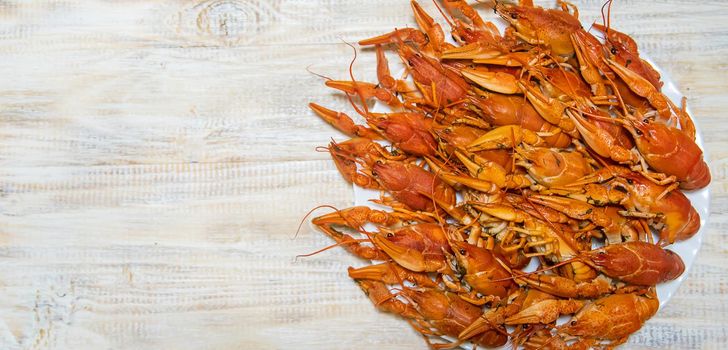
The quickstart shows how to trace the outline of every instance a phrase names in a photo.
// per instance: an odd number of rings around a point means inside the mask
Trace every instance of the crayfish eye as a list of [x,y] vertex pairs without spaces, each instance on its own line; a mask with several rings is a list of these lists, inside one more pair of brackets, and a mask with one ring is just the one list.
[[452,131],[452,129],[451,128],[448,128],[444,129],[444,131],[446,134],[450,134]]
[[597,254],[602,255],[606,255],[606,252],[602,251],[601,251]]
[[387,237],[390,238],[394,236],[394,234],[390,232],[388,234],[387,232]]
[[378,173],[376,171],[372,171],[372,173],[371,173],[373,177],[376,177],[374,178],[378,177]]
[[627,188],[624,187],[626,186],[620,185],[616,186],[613,188],[618,191],[623,193],[627,193],[629,192]]
[[627,179],[627,183],[631,185],[635,182],[631,179]]
[[512,19],[518,19],[518,15],[515,13],[511,13],[510,16]]
[[613,47],[614,48],[611,48],[610,52],[614,55],[616,55],[618,53],[617,49]]
[[571,326],[575,326],[577,322],[576,320],[572,320],[570,323]]
[[466,253],[465,249],[461,249],[463,248],[459,249],[459,253],[462,255],[466,255]]
[[636,128],[635,132],[638,136],[642,136],[643,134],[643,132],[641,130],[637,129]]

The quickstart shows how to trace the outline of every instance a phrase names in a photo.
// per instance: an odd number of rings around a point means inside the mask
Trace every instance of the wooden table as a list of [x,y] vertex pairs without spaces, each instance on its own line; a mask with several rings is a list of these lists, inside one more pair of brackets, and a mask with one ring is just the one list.
[[[13,0],[0,2],[0,274],[0,349],[254,349],[423,348],[425,343],[403,321],[377,312],[346,275],[346,266],[363,264],[338,248],[297,261],[293,256],[314,251],[332,242],[306,225],[294,239],[296,227],[310,208],[323,203],[346,208],[353,195],[325,154],[313,150],[338,134],[307,110],[310,101],[347,110],[345,100],[324,87],[321,79],[305,70],[343,79],[353,51],[345,43],[414,23],[407,1],[220,0],[200,1],[67,0],[30,2]],[[726,74],[728,67],[728,7],[724,1],[624,1],[614,4],[613,25],[635,36],[643,51],[673,76],[686,94],[698,123],[703,127],[713,173],[710,226],[696,264],[672,301],[637,334],[625,348],[716,349],[728,342],[728,271],[726,264],[728,213],[728,124],[722,121],[728,108]],[[364,50],[356,63],[356,74],[361,80],[373,79],[373,53]],[[597,19],[602,0],[577,1],[584,21]],[[433,14],[431,3],[422,1]]]

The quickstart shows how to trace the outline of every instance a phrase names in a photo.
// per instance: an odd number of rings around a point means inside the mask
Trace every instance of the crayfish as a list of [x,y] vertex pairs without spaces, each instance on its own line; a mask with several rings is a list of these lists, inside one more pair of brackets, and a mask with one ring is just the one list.
[[[543,9],[526,0],[513,4],[493,0],[492,8],[509,26],[502,32],[464,0],[441,0],[435,3],[450,28],[452,40],[448,42],[443,27],[415,0],[410,2],[417,25],[359,41],[359,45],[376,54],[376,82],[357,81],[350,66],[348,79],[327,79],[326,85],[344,94],[357,114],[333,110],[312,102],[309,106],[315,114],[351,139],[332,141],[320,150],[328,152],[344,179],[358,187],[379,191],[375,209],[365,205],[339,210],[314,218],[312,223],[352,255],[377,264],[348,269],[351,277],[379,310],[399,315],[418,331],[432,348],[443,349],[467,344],[491,348],[509,343],[529,349],[612,348],[621,344],[658,310],[656,286],[684,274],[685,262],[667,246],[693,237],[700,228],[700,216],[683,192],[703,188],[711,182],[710,170],[695,139],[695,126],[682,101],[680,107],[661,92],[660,74],[640,56],[636,41],[608,24],[594,26],[603,39],[582,27],[576,6],[560,0],[558,9]],[[387,56],[397,55],[405,73],[393,76]],[[373,103],[386,108],[376,112]],[[565,324],[557,320],[572,315]]]

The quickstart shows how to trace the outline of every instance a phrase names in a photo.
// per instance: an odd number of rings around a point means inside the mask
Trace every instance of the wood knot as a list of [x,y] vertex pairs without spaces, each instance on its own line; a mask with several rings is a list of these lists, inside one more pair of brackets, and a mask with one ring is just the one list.
[[252,42],[256,36],[273,21],[273,11],[261,1],[251,0],[208,0],[200,2],[195,5],[184,10],[180,14],[180,20],[188,23],[180,23],[182,28],[190,28],[198,39],[205,41],[212,41],[221,46],[233,46],[248,42]]

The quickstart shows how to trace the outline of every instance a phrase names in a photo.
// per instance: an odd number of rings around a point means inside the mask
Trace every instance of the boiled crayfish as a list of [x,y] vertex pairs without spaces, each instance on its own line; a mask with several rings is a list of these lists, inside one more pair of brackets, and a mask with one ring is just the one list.
[[[680,108],[661,92],[660,74],[640,56],[636,41],[606,25],[595,25],[603,40],[581,26],[576,6],[560,0],[558,9],[544,9],[527,0],[514,4],[494,0],[492,9],[510,25],[503,34],[464,0],[439,0],[440,12],[451,27],[453,42],[446,42],[443,28],[415,1],[410,1],[418,28],[403,28],[358,42],[376,53],[377,83],[356,81],[351,70],[348,80],[327,80],[326,85],[346,95],[361,119],[311,102],[312,112],[352,139],[332,142],[326,148],[344,179],[357,186],[382,191],[376,203],[392,209],[382,210],[361,206],[331,212],[313,219],[313,224],[354,255],[377,264],[349,269],[349,274],[380,310],[402,316],[418,331],[432,348],[451,348],[467,343],[488,348],[509,343],[529,349],[612,348],[622,343],[658,310],[655,285],[678,278],[686,269],[681,257],[665,247],[697,234],[701,218],[682,191],[704,188],[711,180],[709,168],[695,139],[695,126],[682,101]],[[388,51],[400,57],[407,73],[394,77],[389,69]],[[390,111],[375,113],[370,109],[373,99],[387,106]],[[540,265],[534,272],[522,271],[532,259]],[[569,323],[556,325],[558,316],[573,315]],[[594,239],[604,243],[593,248]]]

